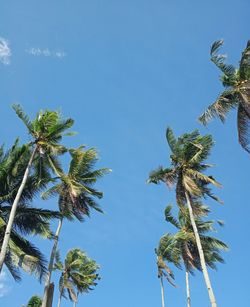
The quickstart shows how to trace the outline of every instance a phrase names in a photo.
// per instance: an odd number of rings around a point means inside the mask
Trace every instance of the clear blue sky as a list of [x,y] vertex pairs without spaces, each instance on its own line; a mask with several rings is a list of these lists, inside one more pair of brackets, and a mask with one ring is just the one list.
[[[231,113],[225,126],[215,120],[205,129],[198,124],[197,117],[209,103],[215,99],[221,89],[218,71],[209,60],[209,47],[214,40],[224,38],[225,44],[224,49],[232,63],[237,64],[242,51],[250,37],[249,24],[250,3],[246,0],[197,1],[159,0],[60,0],[48,1],[15,0],[1,2],[0,16],[1,24],[0,32],[2,51],[0,55],[0,99],[1,103],[0,142],[9,145],[19,135],[24,143],[27,139],[26,131],[9,106],[18,101],[32,117],[40,108],[60,109],[64,115],[75,118],[75,130],[80,134],[66,141],[66,145],[75,146],[86,144],[98,148],[101,159],[99,165],[112,168],[113,172],[101,181],[97,186],[105,192],[100,204],[105,211],[105,215],[92,214],[91,218],[82,224],[76,222],[64,224],[60,244],[62,256],[71,248],[80,247],[101,265],[101,281],[94,292],[81,296],[79,306],[104,307],[160,307],[160,290],[156,270],[154,250],[161,235],[172,230],[163,220],[163,208],[174,199],[174,194],[163,186],[145,185],[149,171],[161,164],[167,166],[169,162],[169,152],[165,140],[165,128],[170,125],[178,135],[198,127],[202,133],[213,133],[216,143],[210,160],[217,166],[211,171],[224,186],[217,194],[226,202],[223,206],[208,201],[213,211],[212,218],[224,219],[227,225],[216,234],[230,245],[230,251],[225,255],[226,265],[220,265],[218,272],[210,272],[219,307],[248,307],[250,302],[249,279],[250,246],[249,241],[249,180],[250,158],[237,144],[236,115]],[[23,283],[15,284],[8,275],[1,283],[7,291],[0,299],[0,306],[19,306],[26,303],[33,294],[42,294],[44,288],[32,277],[23,275]],[[175,270],[178,289],[173,289],[166,285],[166,306],[185,307],[184,272]],[[198,272],[196,277],[191,279],[192,307],[208,307],[209,303],[202,276]],[[48,255],[52,243],[38,241],[43,251]],[[56,199],[49,202],[51,208],[56,208]],[[46,206],[38,198],[36,206]],[[62,306],[71,306],[70,302],[64,301]],[[58,291],[56,287],[55,305]]]

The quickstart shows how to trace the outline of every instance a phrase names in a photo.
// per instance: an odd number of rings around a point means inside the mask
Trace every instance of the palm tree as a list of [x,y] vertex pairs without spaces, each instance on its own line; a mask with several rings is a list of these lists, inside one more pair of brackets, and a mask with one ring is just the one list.
[[2,268],[6,255],[11,233],[17,207],[28,179],[31,168],[36,157],[47,158],[52,165],[51,157],[65,152],[66,148],[60,144],[64,131],[71,127],[73,124],[73,120],[71,119],[62,120],[59,113],[46,110],[38,113],[35,119],[32,122],[28,117],[23,111],[20,105],[14,105],[13,107],[16,113],[23,122],[27,128],[29,133],[33,140],[29,144],[32,148],[31,154],[25,170],[22,174],[23,177],[12,205],[11,211],[5,233],[1,248],[0,257],[0,273]]
[[248,41],[247,45],[242,54],[238,69],[231,65],[225,64],[225,56],[218,54],[218,49],[223,45],[223,40],[220,40],[213,43],[210,54],[212,62],[220,69],[223,74],[220,79],[225,89],[219,96],[214,103],[209,106],[203,114],[199,117],[199,121],[204,124],[207,124],[213,117],[219,117],[222,122],[224,122],[227,114],[231,109],[237,108],[237,114],[238,137],[240,145],[248,152],[250,153],[249,142],[250,142],[249,135],[250,107],[249,109],[250,99],[250,41]]
[[[169,233],[165,234],[160,240],[158,248],[158,254],[160,254],[164,260],[174,263],[180,269],[183,262],[185,269],[187,301],[187,306],[191,307],[191,302],[189,280],[189,273],[193,274],[195,269],[201,270],[201,265],[199,255],[193,230],[190,220],[188,211],[186,207],[182,207],[179,212],[178,219],[175,219],[171,212],[173,206],[168,206],[165,210],[165,219],[178,229],[177,233],[173,235]],[[193,207],[195,214],[196,212],[195,220],[198,230],[203,248],[206,265],[213,269],[216,269],[216,262],[224,262],[222,257],[220,255],[220,250],[227,250],[227,245],[223,242],[213,237],[207,235],[207,233],[214,230],[213,225],[215,221],[203,221],[201,217],[207,216],[209,209],[201,204],[193,202]]]
[[213,195],[208,185],[212,184],[216,186],[221,186],[212,176],[207,176],[201,172],[205,170],[211,166],[211,165],[204,163],[209,154],[213,144],[212,137],[209,135],[201,136],[197,130],[196,130],[191,133],[187,133],[177,139],[175,138],[172,130],[169,127],[166,132],[166,136],[171,152],[171,168],[165,168],[161,167],[151,173],[147,182],[156,184],[163,182],[170,186],[176,185],[176,198],[178,206],[187,206],[189,211],[190,219],[193,229],[199,254],[201,266],[212,307],[217,307],[216,301],[208,273],[205,260],[204,253],[201,242],[200,237],[195,220],[193,210],[193,199],[208,196],[218,201],[218,198]]
[[161,295],[162,307],[165,307],[165,300],[164,281],[163,283],[164,277],[165,277],[170,284],[175,287],[177,286],[174,283],[174,275],[172,271],[169,267],[165,262],[166,261],[168,261],[167,257],[163,258],[162,254],[160,253],[158,249],[155,249],[155,252],[157,256],[157,261],[158,277],[160,280],[161,291]]
[[32,296],[28,303],[27,307],[41,307],[42,301],[42,300],[39,296],[35,295],[33,296]]
[[82,222],[85,216],[89,216],[91,207],[96,210],[102,212],[94,198],[102,198],[103,194],[95,189],[93,187],[97,180],[110,170],[106,168],[94,170],[94,166],[97,161],[97,152],[93,148],[86,150],[82,147],[77,148],[79,149],[70,149],[71,161],[67,175],[63,173],[62,169],[58,168],[60,175],[60,181],[46,192],[42,195],[46,199],[51,196],[59,195],[58,204],[61,215],[55,235],[54,243],[52,249],[48,269],[48,274],[45,286],[43,300],[43,307],[47,306],[48,292],[52,274],[53,266],[56,254],[58,242],[64,218],[71,220],[75,218]]
[[59,283],[60,297],[59,295],[58,307],[60,307],[62,297],[66,297],[64,292],[67,290],[69,298],[75,306],[77,302],[79,293],[87,293],[91,290],[97,285],[97,281],[101,279],[97,273],[99,266],[96,262],[88,257],[84,252],[79,249],[75,248],[68,252],[63,265],[60,260],[56,262],[55,268],[62,271]]
[[[8,243],[8,247],[4,263],[7,267],[15,280],[20,281],[19,267],[30,273],[34,272],[38,275],[40,279],[46,274],[46,262],[41,252],[31,243],[24,237],[31,235],[38,235],[47,238],[51,238],[52,234],[49,223],[52,218],[59,218],[59,213],[57,212],[30,207],[29,203],[34,198],[36,194],[42,190],[47,180],[45,175],[43,180],[38,182],[37,169],[27,178],[27,183],[20,199],[20,203],[17,209],[12,231],[10,235],[10,239]],[[5,151],[3,145],[0,149],[0,243],[3,241],[5,229],[8,222],[14,197],[22,179],[22,175],[20,175],[26,167],[30,152],[28,146],[19,146],[17,139],[9,151]],[[38,170],[45,174],[42,166]]]

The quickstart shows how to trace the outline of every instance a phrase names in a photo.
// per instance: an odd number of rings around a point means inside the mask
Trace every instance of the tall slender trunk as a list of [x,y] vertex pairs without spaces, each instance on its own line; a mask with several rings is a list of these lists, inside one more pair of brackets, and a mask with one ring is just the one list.
[[42,303],[42,307],[47,307],[47,303],[49,298],[49,288],[51,280],[52,272],[57,249],[58,242],[61,229],[63,220],[63,218],[62,216],[59,220],[58,226],[55,235],[54,242],[51,253],[50,258],[48,269],[48,271],[47,278],[45,283],[44,294]]
[[186,286],[187,302],[187,307],[191,307],[191,300],[190,293],[189,278],[189,274],[187,270],[186,271]]
[[162,307],[165,307],[164,289],[163,279],[164,278],[160,277],[161,292]]
[[61,303],[62,295],[62,291],[61,291],[59,296],[58,303],[58,307],[60,307]]
[[76,307],[78,300],[79,291],[78,293],[77,291],[76,300],[77,301],[73,301],[73,307]]
[[29,174],[35,155],[37,151],[37,146],[36,146],[33,151],[25,171],[22,181],[15,198],[11,208],[11,210],[8,222],[6,228],[2,245],[0,255],[0,273],[1,273],[4,262],[6,255],[10,238],[11,230],[12,232],[12,227],[14,220],[19,201],[21,197],[23,191],[28,178]]
[[207,288],[210,301],[212,307],[217,307],[216,299],[213,291],[209,276],[207,269],[206,263],[203,250],[201,243],[200,237],[198,231],[195,221],[193,213],[193,211],[190,198],[187,192],[185,192],[185,196],[187,201],[187,205],[189,210],[190,219],[194,233],[198,250],[200,259],[201,266],[205,282]]

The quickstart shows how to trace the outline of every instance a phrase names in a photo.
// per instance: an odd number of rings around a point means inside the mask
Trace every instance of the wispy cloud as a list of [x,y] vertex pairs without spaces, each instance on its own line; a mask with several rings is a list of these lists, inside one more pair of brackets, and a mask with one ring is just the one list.
[[1,37],[0,38],[0,62],[5,65],[6,65],[10,64],[11,50],[9,46],[9,42],[5,39]]
[[34,47],[27,49],[26,52],[31,55],[35,56],[39,56],[52,57],[58,58],[60,59],[66,56],[66,53],[64,51],[56,50],[50,50],[47,48],[43,49],[39,48],[35,48]]
[[7,284],[7,275],[5,271],[1,271],[3,272],[0,275],[0,298],[5,296],[9,291],[10,289]]

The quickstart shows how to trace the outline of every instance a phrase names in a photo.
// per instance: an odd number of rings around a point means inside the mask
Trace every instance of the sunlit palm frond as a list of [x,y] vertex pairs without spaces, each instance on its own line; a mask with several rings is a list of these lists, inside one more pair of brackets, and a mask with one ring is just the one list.
[[236,108],[239,104],[239,99],[237,95],[234,90],[227,90],[223,92],[222,92],[215,102],[208,107],[205,111],[198,119],[203,125],[205,125],[214,118],[218,117],[222,122],[225,122],[226,117],[229,111],[232,109]]

